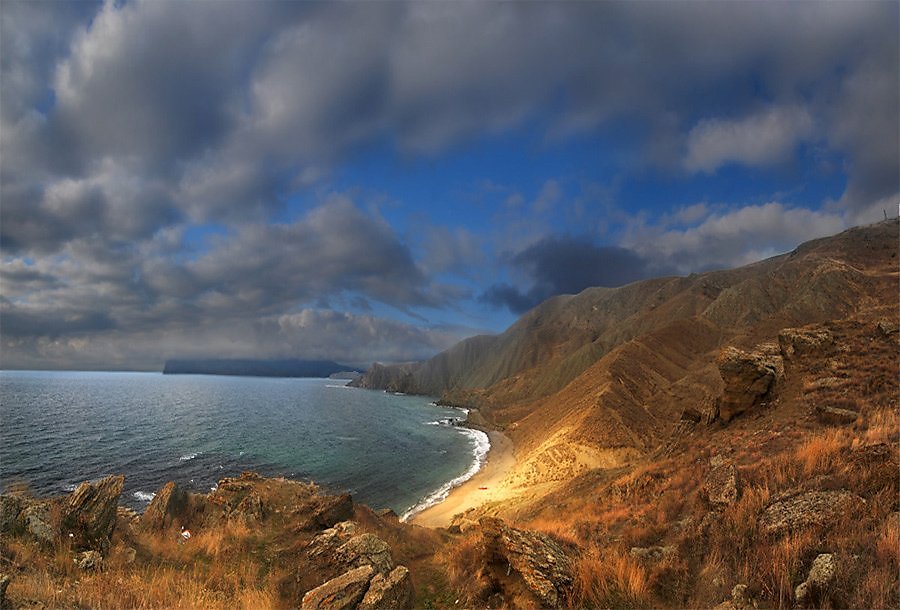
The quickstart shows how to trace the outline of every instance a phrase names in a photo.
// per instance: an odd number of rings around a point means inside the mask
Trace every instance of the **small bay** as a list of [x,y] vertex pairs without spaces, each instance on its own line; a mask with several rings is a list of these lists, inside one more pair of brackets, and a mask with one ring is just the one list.
[[463,419],[464,411],[433,406],[427,397],[406,396],[346,387],[344,381],[188,375],[166,376],[156,373],[2,371],[0,375],[0,479],[4,488],[22,481],[39,495],[63,494],[82,481],[120,473],[127,477],[122,503],[140,511],[163,484],[171,479],[195,492],[208,492],[220,478],[252,469],[265,475],[315,481],[330,492],[351,491],[355,500],[376,508],[391,508],[400,515],[450,481],[472,472],[476,454],[484,457],[484,434],[446,424],[448,419]]

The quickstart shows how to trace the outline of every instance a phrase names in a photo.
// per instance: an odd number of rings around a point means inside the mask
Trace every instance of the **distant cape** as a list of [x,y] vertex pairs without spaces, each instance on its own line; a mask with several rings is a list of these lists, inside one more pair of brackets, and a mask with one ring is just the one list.
[[271,377],[315,377],[326,378],[339,373],[358,373],[362,371],[354,367],[327,360],[280,359],[276,360],[230,359],[172,359],[166,361],[162,374],[196,374]]

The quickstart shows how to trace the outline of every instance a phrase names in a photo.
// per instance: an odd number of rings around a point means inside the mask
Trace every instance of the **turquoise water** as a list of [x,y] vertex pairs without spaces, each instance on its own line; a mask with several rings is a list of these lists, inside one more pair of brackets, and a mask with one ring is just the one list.
[[25,482],[38,494],[60,494],[72,489],[78,483],[118,472],[127,476],[123,503],[140,511],[163,484],[171,479],[195,491],[207,492],[219,479],[245,470],[317,482],[330,491],[351,491],[355,500],[377,508],[391,508],[401,514],[415,506],[440,500],[451,484],[474,473],[488,446],[484,434],[446,424],[448,418],[462,419],[464,411],[433,406],[429,399],[345,387],[343,381],[316,379],[283,379],[189,375],[169,376],[150,373],[42,372],[3,371],[0,377],[0,481],[4,488],[15,482]]

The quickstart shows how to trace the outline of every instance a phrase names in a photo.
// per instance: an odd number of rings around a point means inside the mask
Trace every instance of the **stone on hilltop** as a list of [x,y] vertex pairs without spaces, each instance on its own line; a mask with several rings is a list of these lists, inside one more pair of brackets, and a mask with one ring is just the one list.
[[847,409],[823,405],[816,405],[815,411],[817,419],[823,423],[830,425],[847,425],[855,423],[859,415],[857,412]]
[[387,610],[411,608],[414,602],[414,592],[410,575],[408,569],[403,566],[397,566],[388,575],[377,574],[372,578],[369,588],[359,606],[359,610]]
[[303,597],[301,604],[302,610],[349,610],[357,608],[368,588],[369,584],[376,572],[372,566],[366,565],[347,572],[307,592]]
[[780,533],[812,526],[827,526],[846,515],[852,514],[854,510],[865,504],[865,500],[857,495],[845,490],[834,491],[811,491],[792,494],[777,500],[769,505],[758,519],[759,526],[768,533]]
[[496,561],[519,574],[529,590],[544,607],[557,607],[562,604],[565,593],[574,580],[571,561],[560,545],[544,533],[511,528],[498,518],[484,517],[479,521],[489,561]]
[[724,391],[718,402],[719,415],[724,422],[728,422],[735,417],[764,403],[773,395],[776,385],[784,376],[783,360],[776,344],[760,344],[753,351],[748,352],[732,347],[724,348],[718,358],[717,363],[721,377],[724,383]]

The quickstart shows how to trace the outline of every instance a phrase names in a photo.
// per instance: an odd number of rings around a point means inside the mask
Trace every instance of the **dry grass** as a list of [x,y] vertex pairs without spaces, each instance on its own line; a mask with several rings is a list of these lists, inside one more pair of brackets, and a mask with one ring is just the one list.
[[638,608],[651,607],[654,601],[650,579],[645,568],[625,553],[620,551],[592,546],[578,559],[575,569],[575,580],[573,590],[573,605],[577,607],[620,608]]

